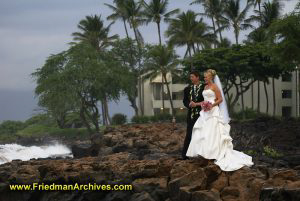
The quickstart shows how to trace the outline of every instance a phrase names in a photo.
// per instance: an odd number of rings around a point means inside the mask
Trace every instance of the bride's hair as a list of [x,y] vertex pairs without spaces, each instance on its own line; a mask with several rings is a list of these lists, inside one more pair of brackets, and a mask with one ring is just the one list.
[[216,74],[216,71],[212,69],[209,69],[204,72],[206,73],[210,73],[212,77],[213,80]]

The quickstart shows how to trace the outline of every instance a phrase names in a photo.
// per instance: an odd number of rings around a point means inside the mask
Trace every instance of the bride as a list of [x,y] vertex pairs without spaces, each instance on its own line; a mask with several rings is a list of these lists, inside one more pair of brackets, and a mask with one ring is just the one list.
[[[207,159],[215,159],[214,163],[220,167],[224,171],[233,171],[239,169],[244,166],[253,166],[252,157],[233,149],[232,139],[229,133],[230,131],[230,127],[229,123],[230,119],[228,115],[227,107],[223,92],[221,83],[215,70],[209,68],[204,74],[204,78],[206,85],[203,91],[204,102],[205,101],[212,103],[205,112],[202,108],[198,118],[193,127],[191,141],[187,151],[186,156],[194,157],[199,155]],[[202,104],[200,103],[191,103],[191,106],[199,106]]]

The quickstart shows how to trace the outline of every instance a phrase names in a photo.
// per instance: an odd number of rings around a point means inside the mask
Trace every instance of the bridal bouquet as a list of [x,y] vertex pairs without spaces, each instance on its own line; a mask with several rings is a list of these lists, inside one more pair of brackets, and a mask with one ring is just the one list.
[[212,103],[211,103],[208,101],[204,101],[200,103],[201,107],[205,112],[209,110],[209,108],[211,108]]

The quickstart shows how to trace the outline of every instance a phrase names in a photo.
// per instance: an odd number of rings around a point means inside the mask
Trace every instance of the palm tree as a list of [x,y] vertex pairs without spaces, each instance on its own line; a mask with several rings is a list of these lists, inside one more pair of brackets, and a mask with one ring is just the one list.
[[226,48],[231,47],[232,44],[231,43],[230,38],[229,40],[226,36],[225,38],[222,38],[222,42],[218,44],[218,47],[225,47]]
[[[264,3],[263,8],[263,12],[261,13],[261,17],[262,27],[267,28],[269,28],[274,21],[278,19],[279,19],[282,6],[278,0],[273,0],[273,2],[271,4],[270,2]],[[276,103],[275,94],[275,80],[273,76],[272,78],[272,82],[273,100],[273,116],[275,116]],[[266,82],[264,82],[264,86],[267,100],[267,106],[268,106],[268,96],[266,88]],[[267,107],[266,112],[267,114],[268,112],[268,107]]]
[[261,14],[261,6],[262,0],[248,0],[248,2],[251,2],[255,9],[258,4],[259,11],[258,9],[258,14],[260,18],[261,19],[262,19]]
[[[143,4],[144,8],[143,14],[146,18],[147,19],[146,23],[148,23],[152,21],[156,23],[158,31],[159,43],[161,45],[162,45],[161,34],[161,29],[160,24],[162,19],[166,22],[168,21],[171,16],[179,12],[179,9],[175,9],[171,11],[167,12],[167,8],[169,1],[167,0],[150,0],[150,2],[148,4],[147,2],[143,0]],[[163,113],[164,111],[164,86],[162,83],[162,103]],[[162,82],[163,84],[163,79]]]
[[[279,19],[282,10],[282,6],[279,0],[274,0],[271,2],[267,2],[263,3],[262,8],[262,10],[255,10],[256,15],[252,15],[249,19],[249,21],[253,21],[260,22],[260,27],[254,31],[250,34],[250,40],[252,40],[252,42],[264,42],[268,40],[267,34],[268,30],[268,29],[275,20]],[[275,116],[276,103],[275,94],[275,79],[273,76],[272,80],[273,102],[273,116]],[[266,113],[268,113],[268,93],[266,87],[266,83],[264,80],[264,88],[267,102]],[[260,111],[260,103],[260,94],[258,94],[258,111]],[[258,93],[260,93],[260,82],[258,79]],[[259,6],[260,4],[262,2],[259,2]]]
[[[207,17],[211,19],[215,35],[217,35],[219,32],[220,42],[221,43],[223,39],[222,34],[222,30],[224,29],[223,25],[225,21],[224,20],[222,16],[223,14],[226,1],[227,0],[195,0],[189,5],[196,4],[202,4],[202,6],[204,9],[204,13],[199,13],[202,15]],[[216,27],[217,24],[217,29]]]
[[[241,11],[240,10],[240,0],[228,0],[225,7],[224,12],[224,18],[227,23],[223,27],[229,29],[231,25],[233,27],[235,36],[236,44],[236,45],[240,44],[238,42],[239,35],[241,30],[245,30],[254,27],[249,23],[247,21],[246,16],[248,11],[249,11],[251,4],[247,2],[247,4],[245,8]],[[241,96],[242,100],[242,104],[243,118],[245,117],[244,108],[244,95],[242,92]],[[243,87],[241,82],[240,86],[242,90]]]
[[189,53],[190,58],[192,55],[192,49],[195,54],[196,52],[195,44],[199,44],[203,48],[210,46],[211,44],[215,42],[215,35],[209,32],[209,28],[207,24],[203,22],[202,18],[198,21],[196,18],[197,14],[189,9],[189,11],[178,14],[177,18],[171,20],[168,28],[165,34],[169,39],[169,43],[173,45],[180,46],[187,46],[186,54]]
[[[262,0],[249,0],[249,2],[253,3],[254,8],[256,8],[257,4],[259,9],[260,10],[258,10],[260,22],[260,26],[262,24],[261,19],[262,19],[261,14],[261,4]],[[257,80],[257,84],[258,94],[257,99],[258,97],[258,102],[257,111],[260,112],[260,82],[261,81]],[[252,36],[257,38],[258,39],[257,37],[263,37],[263,35],[261,35],[262,31],[258,31],[260,32],[255,32],[253,36],[253,33]],[[251,86],[252,103],[252,110],[254,107],[254,102],[253,104],[254,100],[253,102],[254,97],[253,86]],[[256,34],[260,34],[260,36],[258,35]],[[251,37],[250,40],[252,40]],[[253,11],[256,12],[258,11]],[[249,40],[249,37],[248,38]]]
[[[257,43],[262,43],[268,40],[268,38],[265,29],[261,27],[258,28],[254,30],[247,36],[247,40],[244,41],[244,43],[248,43],[252,44]],[[261,80],[257,79],[257,87],[258,94],[257,99],[258,97],[257,104],[258,102],[257,110],[259,113],[260,109],[260,81]],[[251,87],[251,107],[253,111],[254,109],[254,84],[252,84]],[[254,78],[251,79],[254,80]]]
[[294,12],[300,14],[300,0],[295,7]]
[[253,28],[253,25],[250,24],[246,18],[247,13],[252,5],[250,3],[247,3],[246,7],[241,11],[240,10],[240,0],[228,0],[228,2],[226,4],[224,12],[224,18],[227,22],[227,25],[223,25],[228,29],[229,29],[231,25],[233,27],[235,36],[236,44],[238,44],[238,40],[239,36],[241,30],[245,30],[249,28]]
[[[106,4],[107,3],[103,4],[107,6],[114,12],[106,18],[108,19],[106,20],[111,20],[114,22],[118,20],[122,21],[123,23],[127,39],[129,45],[130,55],[129,53],[130,57],[129,64],[132,70],[132,72],[136,72],[134,59],[134,55],[133,44],[128,32],[127,23],[129,18],[126,7],[126,1],[122,0],[114,0],[115,7],[114,5]],[[130,101],[131,105],[134,109],[136,113],[137,116],[138,114],[138,109],[136,105],[136,97],[132,96],[131,94],[127,94],[128,96],[128,100]],[[137,94],[137,92],[133,93],[136,94]]]
[[126,11],[125,6],[124,0],[114,0],[115,6],[105,3],[103,4],[110,8],[113,12],[112,14],[107,17],[107,20],[111,20],[115,22],[115,21],[120,20],[122,21],[124,26],[127,38],[129,39],[129,35],[126,23],[127,19],[128,19],[128,15]]
[[159,39],[159,43],[160,45],[162,44],[161,37],[161,30],[160,23],[163,18],[165,22],[167,22],[171,16],[178,13],[179,11],[179,9],[175,9],[171,11],[167,12],[167,8],[169,1],[167,0],[151,0],[149,4],[148,4],[143,0],[144,10],[143,14],[144,14],[147,19],[147,23],[151,22],[152,21],[156,23],[157,25]]
[[144,41],[142,36],[139,30],[138,31],[138,27],[146,23],[146,21],[143,17],[143,15],[142,11],[143,5],[141,2],[137,2],[134,0],[125,0],[124,3],[125,9],[128,17],[128,21],[130,25],[131,28],[133,29],[136,41],[139,46],[143,45]]
[[267,28],[271,25],[273,21],[279,18],[282,10],[283,5],[281,4],[279,0],[274,0],[271,2],[267,2],[263,3],[262,8],[262,10],[256,10],[253,12],[257,15],[253,15],[249,18],[249,22],[256,21],[256,22],[260,22],[260,26],[266,29]]
[[146,65],[151,73],[146,76],[152,79],[156,78],[159,74],[161,74],[163,79],[163,83],[161,84],[165,84],[167,88],[169,100],[170,102],[172,114],[173,118],[175,118],[175,112],[174,108],[171,94],[169,85],[167,81],[167,73],[170,73],[174,75],[178,75],[180,72],[180,70],[176,68],[179,62],[178,57],[175,52],[172,46],[159,45],[152,47],[149,52],[149,59],[146,63]]
[[144,107],[142,101],[142,85],[141,70],[142,72],[141,65],[142,46],[144,43],[144,41],[142,36],[138,29],[139,26],[145,24],[146,20],[143,18],[142,11],[143,4],[141,2],[137,2],[134,0],[124,0],[124,5],[128,19],[127,19],[129,23],[131,28],[133,29],[139,52],[138,61],[138,78],[139,98],[139,104],[141,111],[141,115],[145,114],[144,113]]
[[276,47],[275,51],[282,60],[287,62],[292,61],[299,65],[300,63],[300,40],[299,42],[300,34],[300,14],[292,14],[287,16],[286,16],[282,19],[276,21],[271,25],[270,30],[270,35],[271,35],[275,38],[276,36]]
[[105,28],[102,18],[101,20],[101,15],[99,16],[96,15],[92,16],[88,16],[84,19],[79,22],[78,27],[81,31],[82,32],[76,32],[72,33],[73,38],[75,41],[79,41],[83,42],[84,41],[89,43],[99,51],[101,51],[111,45],[114,40],[118,38],[118,35],[116,34],[112,36],[108,36],[110,29],[110,28],[113,23],[111,23],[106,27]]
[[[300,64],[300,40],[299,42],[300,34],[300,13],[295,12],[290,15],[284,17],[283,19],[277,20],[270,26],[270,30],[269,34],[270,34],[275,42],[275,47],[274,52],[277,56],[279,58],[284,62],[291,63],[291,62],[297,65],[298,67]],[[277,40],[274,39],[276,38]]]
[[[72,37],[73,35],[75,41],[86,42],[90,43],[98,52],[104,51],[107,47],[111,45],[114,40],[118,38],[118,35],[109,36],[110,26],[114,23],[110,23],[107,27],[105,27],[102,19],[101,20],[101,15],[99,16],[95,15],[93,16],[88,16],[84,19],[79,22],[78,27],[81,31],[82,32],[76,32],[72,33]],[[111,121],[110,122],[109,112],[108,114],[107,94],[104,94],[104,97],[102,101],[101,100],[103,117],[103,122],[105,125],[109,125]]]

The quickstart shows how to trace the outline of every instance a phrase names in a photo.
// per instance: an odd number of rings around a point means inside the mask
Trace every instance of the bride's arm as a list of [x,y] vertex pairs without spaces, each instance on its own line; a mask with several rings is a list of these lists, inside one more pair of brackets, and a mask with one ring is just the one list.
[[213,86],[213,89],[216,95],[216,99],[214,103],[212,104],[212,108],[213,107],[220,104],[223,100],[222,97],[220,90],[215,83]]

